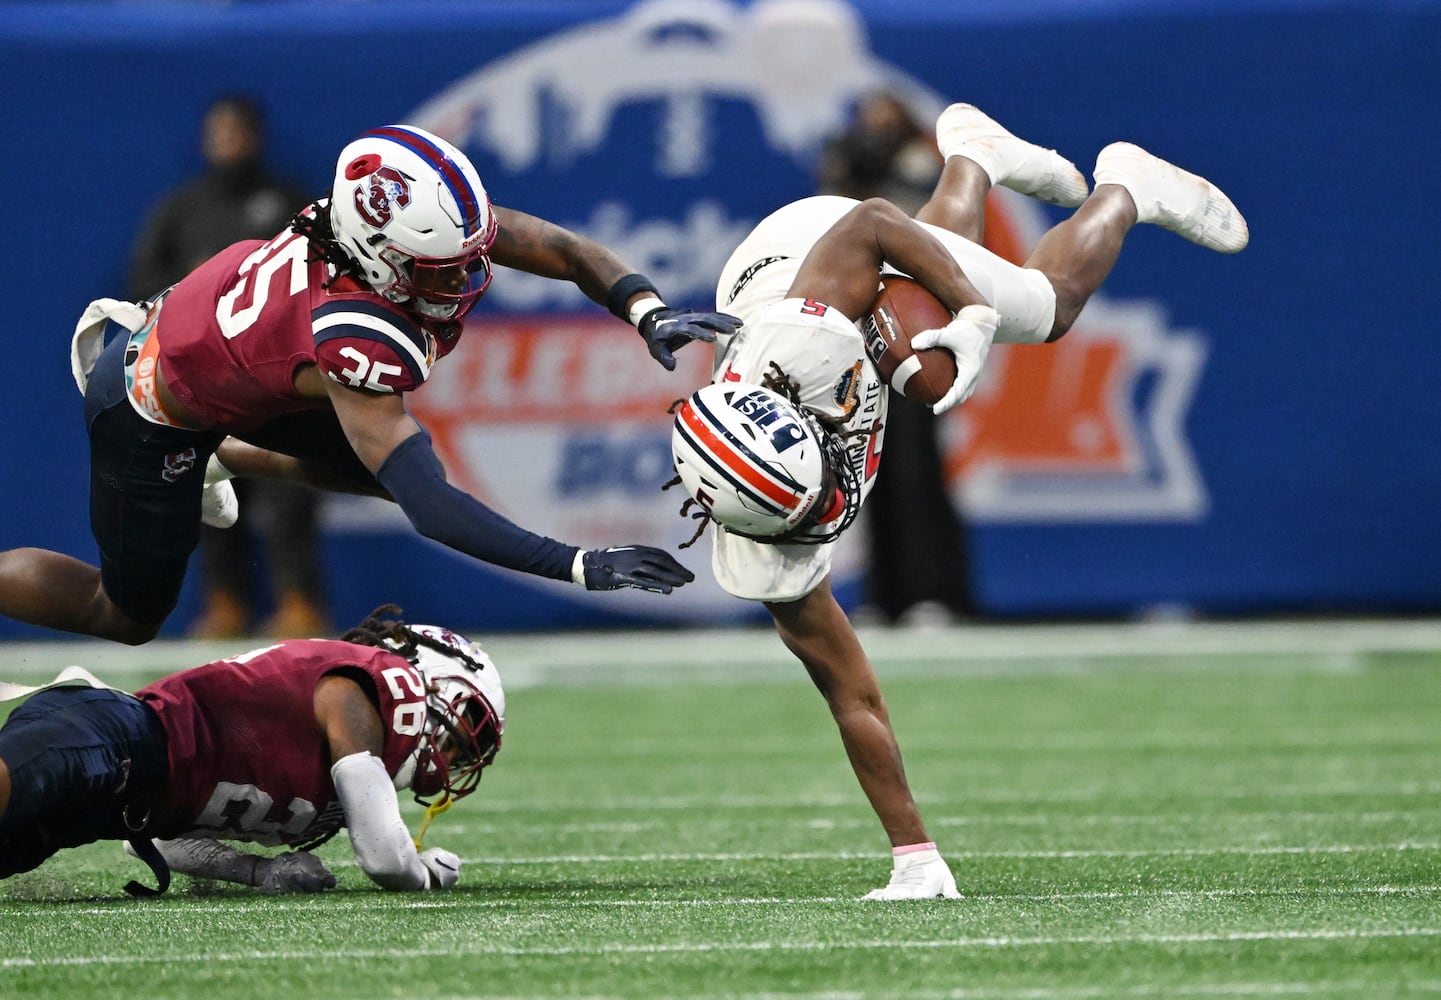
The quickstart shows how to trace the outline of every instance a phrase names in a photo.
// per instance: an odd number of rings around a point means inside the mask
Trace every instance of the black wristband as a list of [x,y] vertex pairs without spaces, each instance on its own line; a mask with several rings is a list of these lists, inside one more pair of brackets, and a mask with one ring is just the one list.
[[650,291],[659,298],[659,292],[646,276],[637,273],[632,273],[617,280],[608,290],[606,304],[610,312],[618,318],[629,322],[627,303],[637,292]]

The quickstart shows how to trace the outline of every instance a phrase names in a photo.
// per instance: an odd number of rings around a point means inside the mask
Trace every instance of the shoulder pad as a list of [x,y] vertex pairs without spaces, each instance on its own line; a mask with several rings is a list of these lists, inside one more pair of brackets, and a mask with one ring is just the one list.
[[358,297],[329,302],[311,312],[317,365],[325,375],[351,387],[378,392],[407,392],[425,381],[436,358],[435,339],[402,311],[376,300]]

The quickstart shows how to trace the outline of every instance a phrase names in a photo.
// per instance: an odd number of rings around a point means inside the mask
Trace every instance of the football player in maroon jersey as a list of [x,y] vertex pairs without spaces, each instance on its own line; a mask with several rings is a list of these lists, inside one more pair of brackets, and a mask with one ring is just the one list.
[[[457,883],[461,860],[441,847],[418,850],[400,815],[396,789],[409,789],[423,805],[468,796],[500,748],[506,706],[496,667],[479,647],[447,629],[399,622],[395,606],[382,606],[340,639],[287,641],[167,676],[131,695],[102,686],[42,688],[12,713],[0,729],[0,878],[34,869],[59,850],[105,839],[122,840],[155,870],[163,893],[171,870],[283,892],[333,888],[336,879],[310,851],[346,827],[359,865],[377,885],[394,890],[446,889]],[[235,840],[290,848],[285,854],[247,854],[223,842]],[[132,881],[128,891],[144,896],[157,892]]]
[[97,300],[81,318],[72,347],[72,368],[83,393],[91,448],[91,523],[100,550],[99,568],[64,554],[29,547],[0,552],[0,614],[41,626],[137,644],[152,639],[175,606],[202,521],[224,524],[228,474],[279,475],[327,488],[388,497],[398,503],[419,533],[494,565],[597,589],[633,587],[666,594],[695,577],[666,551],[642,545],[585,550],[525,530],[449,483],[425,430],[407,413],[404,398],[459,341],[463,318],[488,286],[493,262],[569,282],[637,327],[653,356],[670,370],[679,346],[735,330],[739,321],[725,314],[669,309],[651,284],[607,248],[524,212],[491,205],[475,169],[460,151],[436,136],[410,126],[388,126],[366,133],[342,150],[331,192],[272,240],[241,242],[223,250],[149,303]]

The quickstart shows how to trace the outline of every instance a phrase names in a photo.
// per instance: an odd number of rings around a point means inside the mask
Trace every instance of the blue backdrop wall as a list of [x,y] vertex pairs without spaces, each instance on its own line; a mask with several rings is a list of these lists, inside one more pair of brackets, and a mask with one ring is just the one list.
[[[1440,259],[1432,222],[1441,102],[1441,4],[1397,2],[857,2],[850,19],[831,2],[492,2],[8,3],[0,20],[0,92],[6,93],[6,267],[0,270],[7,397],[0,465],[0,549],[35,544],[93,559],[86,519],[86,445],[65,349],[76,317],[91,298],[121,292],[131,239],[157,198],[200,168],[196,124],[211,97],[238,89],[257,94],[269,112],[274,167],[323,194],[339,147],[368,126],[416,120],[456,138],[475,159],[496,200],[592,233],[662,278],[671,299],[703,304],[721,260],[752,220],[809,190],[817,142],[856,94],[883,81],[910,89],[921,106],[962,98],[1075,159],[1086,172],[1109,140],[1128,138],[1217,179],[1249,216],[1254,241],[1241,256],[1221,258],[1152,228],[1135,232],[1096,309],[1094,344],[1114,329],[1130,376],[1109,419],[1138,424],[1131,459],[1103,475],[977,459],[956,475],[956,497],[968,509],[980,603],[992,615],[1109,615],[1172,602],[1214,613],[1435,610],[1441,603],[1441,451],[1436,442],[1441,335],[1431,298]],[[343,622],[390,598],[418,615],[485,629],[736,620],[752,610],[717,596],[674,605],[638,594],[601,599],[486,570],[416,539],[392,515],[343,504],[332,512],[325,546],[337,619]],[[469,337],[513,317],[605,327],[603,312],[578,298],[500,275]],[[626,521],[629,483],[601,483],[611,465],[597,461],[597,488],[619,512],[603,531],[648,532],[652,516]],[[584,533],[571,508],[538,506],[528,525],[552,533]],[[550,413],[546,443],[574,457],[583,429]],[[490,496],[509,497],[480,444],[469,453]],[[1013,210],[1016,228],[1032,232],[1060,216],[1032,205]],[[528,428],[493,413],[479,425],[526,444]],[[664,420],[634,427],[644,442],[663,441]],[[167,630],[181,631],[196,603],[191,591]],[[45,635],[1,620],[0,636]],[[591,459],[627,438],[620,423]]]

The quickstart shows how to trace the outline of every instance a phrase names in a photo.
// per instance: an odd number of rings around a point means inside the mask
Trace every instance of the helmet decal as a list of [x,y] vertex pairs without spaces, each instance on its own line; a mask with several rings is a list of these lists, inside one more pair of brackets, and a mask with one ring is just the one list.
[[836,492],[837,479],[845,473],[830,467],[839,459],[844,464],[844,451],[837,436],[823,427],[812,414],[768,386],[723,381],[700,388],[678,406],[672,432],[672,456],[677,473],[676,483],[683,485],[688,496],[682,514],[695,505],[729,532],[759,541],[823,544],[837,537],[829,522],[823,530],[816,530],[817,517]]
[[388,125],[364,133],[341,150],[328,207],[330,235],[341,260],[334,266],[343,270],[348,266],[380,296],[426,318],[458,323],[486,290],[493,273],[487,254],[498,233],[498,222],[479,176],[463,152],[440,137],[408,125]]
[[[769,512],[787,516],[798,498],[805,496],[806,487],[786,473],[784,469],[768,462],[737,435],[729,430],[702,398],[695,394],[681,406],[677,414],[676,433],[692,447],[714,473],[724,479],[732,488]],[[804,439],[804,430],[793,419],[786,421],[769,436],[772,441],[779,440],[778,452]],[[755,394],[748,394],[740,400],[729,400],[730,407],[748,415],[758,411],[775,423],[774,406],[768,407],[765,399],[757,401],[759,405],[741,405]]]
[[426,686],[426,720],[419,745],[404,778],[417,801],[427,805],[437,795],[457,800],[471,793],[500,748],[504,727],[505,697],[495,667],[483,651],[463,636],[441,626],[409,625],[405,629],[415,645],[409,656]]
[[466,238],[477,235],[481,230],[488,200],[477,194],[462,170],[446,152],[418,131],[398,126],[386,126],[370,131],[367,135],[390,140],[410,150],[423,159],[436,171],[448,188],[460,210]]
[[357,180],[377,170],[382,164],[381,158],[375,154],[364,154],[353,159],[345,168],[344,175],[347,180]]
[[400,172],[389,166],[381,166],[369,173],[365,183],[356,187],[354,193],[356,210],[366,222],[378,229],[383,229],[393,218],[396,209],[402,209],[410,204],[411,195],[408,181]]

